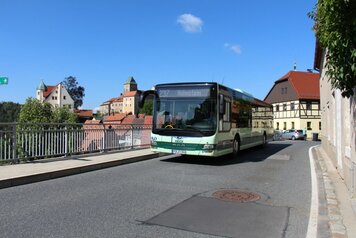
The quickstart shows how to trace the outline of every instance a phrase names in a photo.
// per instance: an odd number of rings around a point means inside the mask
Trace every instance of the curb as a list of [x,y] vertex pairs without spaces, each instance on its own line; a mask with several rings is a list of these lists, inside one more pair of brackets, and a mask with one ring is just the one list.
[[317,146],[313,146],[309,148],[309,159],[310,163],[312,188],[310,213],[306,238],[327,238],[331,237],[329,225],[329,221],[325,191],[323,178],[322,175],[322,169],[321,169],[318,157],[316,155],[316,150],[315,150]]
[[130,158],[126,159],[111,161],[95,164],[71,168],[54,171],[46,172],[38,174],[21,177],[6,179],[0,181],[0,189],[21,185],[38,182],[58,178],[78,174],[98,170],[113,167],[126,164],[133,163],[145,160],[156,158],[160,156],[159,154],[147,154],[149,155],[144,155]]
[[326,201],[326,206],[328,219],[328,223],[331,235],[332,238],[344,238],[348,237],[347,231],[345,226],[343,222],[343,218],[340,211],[339,203],[337,199],[335,191],[335,187],[332,181],[329,176],[328,169],[324,157],[319,153],[320,146],[313,147],[313,152],[317,155],[313,158],[315,158],[315,162],[319,164],[321,171],[320,179],[323,184],[324,190],[324,194]]

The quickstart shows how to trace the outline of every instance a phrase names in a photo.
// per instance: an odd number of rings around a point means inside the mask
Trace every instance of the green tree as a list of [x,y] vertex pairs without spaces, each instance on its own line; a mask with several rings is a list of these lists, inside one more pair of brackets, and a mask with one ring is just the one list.
[[78,83],[76,78],[72,76],[70,76],[64,79],[63,83],[67,90],[70,95],[74,101],[74,108],[77,109],[78,109],[78,107],[82,106],[83,102],[83,99],[85,95],[85,91],[84,87],[80,86],[78,86]]
[[27,98],[25,103],[21,108],[19,115],[19,119],[18,122],[23,123],[29,123],[27,122],[36,123],[47,123],[51,121],[52,115],[51,107],[53,107],[48,103],[42,103],[36,99],[34,98],[28,97],[30,98]]
[[18,119],[18,115],[21,109],[21,105],[17,103],[9,102],[1,102],[0,105],[0,122],[16,122]]
[[153,100],[151,99],[147,100],[145,100],[145,102],[143,106],[139,111],[139,113],[148,115],[152,115],[153,113]]
[[54,123],[76,123],[77,121],[77,114],[71,111],[66,107],[61,107],[63,108],[56,108],[52,111],[51,122]]
[[94,118],[97,120],[102,120],[104,118],[104,114],[102,113],[101,113],[98,109],[95,114],[94,112]]
[[343,97],[349,97],[354,95],[354,89],[356,85],[356,4],[356,0],[319,0],[312,12],[307,15],[315,21],[314,28],[318,40],[321,45],[326,51],[326,73],[329,77],[333,88],[340,89]]

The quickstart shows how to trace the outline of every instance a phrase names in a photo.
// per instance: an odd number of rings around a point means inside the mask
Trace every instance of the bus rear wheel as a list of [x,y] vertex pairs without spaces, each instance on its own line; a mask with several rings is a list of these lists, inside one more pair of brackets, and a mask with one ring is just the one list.
[[232,152],[233,157],[235,160],[239,160],[240,161],[239,155],[240,147],[240,142],[239,138],[235,138],[233,141],[233,154]]

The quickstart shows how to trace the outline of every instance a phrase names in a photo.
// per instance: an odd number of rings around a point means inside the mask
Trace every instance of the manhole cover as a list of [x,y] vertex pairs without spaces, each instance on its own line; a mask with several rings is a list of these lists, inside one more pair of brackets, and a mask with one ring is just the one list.
[[242,202],[240,203],[247,202],[253,202],[258,200],[261,198],[258,194],[251,192],[242,191],[238,190],[223,190],[215,192],[211,195],[216,198],[221,200],[237,202]]

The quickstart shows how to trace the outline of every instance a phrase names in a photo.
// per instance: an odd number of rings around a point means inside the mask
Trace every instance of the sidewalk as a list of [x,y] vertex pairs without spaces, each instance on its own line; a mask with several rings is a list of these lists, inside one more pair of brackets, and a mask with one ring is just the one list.
[[151,152],[149,148],[145,149],[141,149],[122,151],[114,153],[107,153],[91,155],[92,154],[62,158],[57,158],[40,160],[21,164],[0,166],[0,189],[4,188],[46,180],[91,171],[139,161],[155,158],[159,156],[159,154]]
[[330,228],[331,237],[336,238],[356,238],[356,199],[351,199],[348,191],[346,186],[344,182],[333,165],[331,160],[329,157],[320,146],[319,146],[314,149],[315,155],[316,153],[315,159],[319,164],[322,171],[322,178],[319,180],[323,182],[323,184],[319,185],[319,188],[323,188],[325,192],[326,207],[327,213],[329,219],[328,224]]

